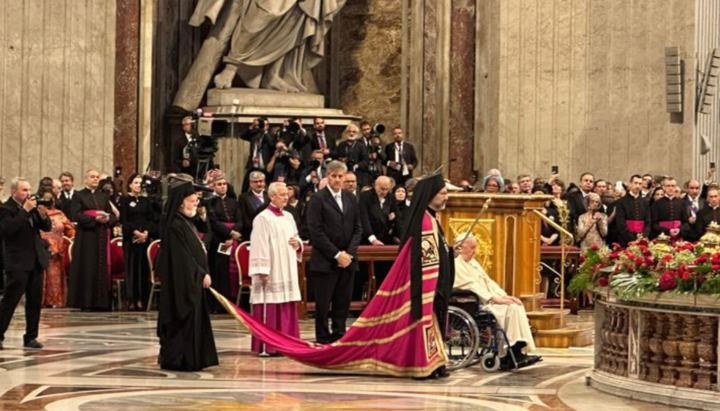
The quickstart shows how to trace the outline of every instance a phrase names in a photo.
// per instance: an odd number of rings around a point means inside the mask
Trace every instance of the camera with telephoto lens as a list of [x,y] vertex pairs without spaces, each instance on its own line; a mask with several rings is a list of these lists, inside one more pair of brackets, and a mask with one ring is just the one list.
[[299,132],[301,128],[298,117],[291,117],[287,119],[288,124],[287,127],[287,131],[294,134]]
[[46,199],[41,196],[37,195],[31,195],[30,198],[35,200],[38,207],[39,206],[43,206],[46,208],[51,208],[53,204],[53,200],[51,199]]
[[386,128],[383,124],[379,123],[378,123],[373,126],[372,133],[371,135],[375,136],[379,136],[385,133],[386,129]]

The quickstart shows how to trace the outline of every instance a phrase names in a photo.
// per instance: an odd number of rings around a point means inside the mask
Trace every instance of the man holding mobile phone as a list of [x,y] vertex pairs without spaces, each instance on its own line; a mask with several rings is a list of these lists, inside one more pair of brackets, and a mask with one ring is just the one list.
[[110,229],[117,222],[115,215],[112,211],[109,198],[105,193],[98,189],[100,176],[97,170],[91,169],[85,173],[85,182],[86,188],[77,192],[73,198],[71,207],[72,219],[77,225],[76,235],[73,247],[68,296],[68,307],[100,311],[110,309],[111,297],[111,290],[109,253]]

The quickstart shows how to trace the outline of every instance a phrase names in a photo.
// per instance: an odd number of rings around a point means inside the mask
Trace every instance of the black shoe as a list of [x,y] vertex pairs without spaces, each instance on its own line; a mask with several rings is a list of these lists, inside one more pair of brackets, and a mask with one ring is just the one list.
[[38,349],[42,349],[43,347],[44,346],[35,339],[32,339],[32,340],[25,342],[24,345],[25,348]]

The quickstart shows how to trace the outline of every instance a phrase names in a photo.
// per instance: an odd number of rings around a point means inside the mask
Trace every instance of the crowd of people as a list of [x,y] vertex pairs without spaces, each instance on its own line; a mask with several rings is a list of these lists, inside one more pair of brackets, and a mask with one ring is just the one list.
[[[241,243],[250,242],[251,305],[256,319],[290,335],[298,336],[296,304],[300,299],[296,265],[306,244],[312,246],[310,270],[316,307],[316,341],[327,345],[343,338],[358,271],[357,249],[361,244],[377,246],[402,244],[414,217],[411,211],[414,201],[430,202],[413,196],[421,179],[413,176],[418,161],[401,128],[392,129],[393,142],[382,147],[377,129],[367,122],[347,125],[340,140],[326,133],[323,118],[315,118],[312,131],[306,131],[298,119],[290,119],[281,127],[271,127],[267,119],[259,118],[242,137],[251,145],[239,194],[219,167],[211,164],[199,182],[192,119],[182,121],[187,140],[179,147],[165,203],[154,187],[149,196],[146,191],[158,181],[134,174],[120,191],[112,178],[93,169],[85,172],[82,190],[77,188],[73,174],[64,171],[57,179],[44,177],[35,191],[26,179],[12,179],[10,197],[0,210],[0,233],[3,239],[6,278],[5,295],[0,306],[0,341],[23,293],[26,297],[26,346],[38,348],[37,324],[41,307],[70,307],[90,311],[111,310],[115,265],[110,244],[122,243],[124,287],[117,290],[128,310],[148,309],[151,279],[148,248],[153,241],[160,241],[160,253],[154,264],[175,276],[163,278],[158,332],[164,348],[159,359],[167,368],[191,369],[214,365],[216,358],[202,358],[199,352],[189,353],[177,343],[202,328],[208,313],[226,310],[216,299],[178,301],[174,293],[211,286],[230,302],[238,299],[241,281],[234,254]],[[587,172],[569,186],[554,173],[547,180],[522,173],[513,183],[498,170],[490,170],[477,187],[464,180],[455,185],[445,179],[443,190],[515,195],[551,194],[542,211],[553,221],[563,223],[561,215],[568,211],[566,224],[581,249],[608,244],[626,245],[639,236],[697,240],[712,221],[717,222],[720,195],[712,169],[705,183],[690,179],[680,191],[674,178],[633,175],[626,181],[612,184]],[[471,236],[451,243],[463,273],[454,286],[475,291],[512,333],[515,347],[534,347],[522,304],[498,288],[472,258],[478,241]],[[549,224],[542,223],[542,246],[558,245],[562,235]],[[277,354],[255,339],[252,351]],[[176,283],[182,270],[197,283]],[[181,325],[176,319],[190,312],[198,313]],[[186,263],[167,257],[179,249]],[[72,240],[72,255],[67,255],[67,238]]]

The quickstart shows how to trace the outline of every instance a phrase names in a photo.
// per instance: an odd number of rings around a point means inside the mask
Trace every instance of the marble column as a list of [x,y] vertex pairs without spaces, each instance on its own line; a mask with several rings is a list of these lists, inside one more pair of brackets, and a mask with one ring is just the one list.
[[463,179],[470,179],[474,169],[473,156],[474,137],[476,134],[474,128],[475,104],[475,60],[476,0],[452,0],[452,23],[450,57],[450,94],[449,159],[457,159],[450,164],[449,175],[451,180],[456,183]]
[[442,173],[456,183],[463,179],[470,179],[474,166],[476,99],[475,75],[476,57],[476,18],[477,0],[425,0],[410,3],[407,8],[411,15],[404,21],[408,42],[403,51],[408,64],[407,96],[409,96],[408,105],[403,122],[408,125],[409,134],[418,151],[422,173],[430,171],[453,160]]
[[116,49],[114,139],[114,165],[122,168],[121,180],[125,183],[127,178],[133,173],[137,171],[138,151],[138,96],[139,74],[140,28],[140,0],[117,0],[116,29]]

